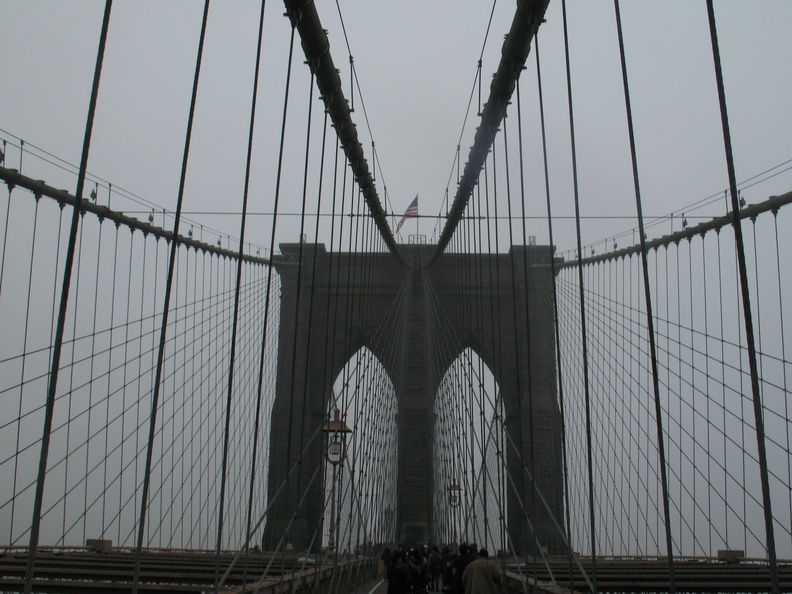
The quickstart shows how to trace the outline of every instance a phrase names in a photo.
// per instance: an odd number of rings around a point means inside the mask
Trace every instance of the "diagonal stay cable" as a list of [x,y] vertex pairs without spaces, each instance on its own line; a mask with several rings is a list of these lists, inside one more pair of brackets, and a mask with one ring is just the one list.
[[580,312],[579,317],[581,337],[582,357],[582,374],[584,392],[588,490],[590,533],[590,552],[592,563],[592,575],[593,583],[592,592],[597,593],[597,577],[596,562],[597,554],[596,543],[595,508],[595,493],[592,473],[593,472],[591,421],[591,401],[589,377],[588,333],[586,323],[586,314],[584,293],[585,289],[583,274],[579,192],[572,88],[567,13],[565,0],[562,0],[562,9],[567,91],[567,101],[569,120],[573,190],[576,220],[576,229],[578,257],[578,287],[580,294]]
[[[138,591],[141,567],[143,542],[145,533],[151,470],[159,399],[166,337],[176,255],[179,245],[173,241],[171,246],[163,310],[155,379],[151,403],[149,434],[143,482],[136,549],[136,558],[133,585],[133,593]],[[177,206],[173,232],[174,236],[178,235],[191,139],[197,98],[198,85],[208,18],[209,0],[206,0],[204,8],[191,98],[177,201]]]
[[[65,328],[68,300],[78,226],[81,218],[79,209],[75,208],[72,217],[68,247],[66,258],[54,349],[51,362],[51,370],[47,394],[47,400],[37,482],[31,526],[28,559],[24,583],[24,590],[27,594],[32,591],[37,548],[38,544],[48,456],[60,359]],[[76,192],[76,197],[81,199],[85,181],[100,80],[112,6],[112,0],[106,1],[92,86]]]
[[[233,400],[234,368],[236,353],[241,285],[243,270],[243,260],[239,257],[237,265],[232,334],[230,347],[224,439],[222,459],[221,485],[218,509],[218,520],[216,542],[215,584],[219,579],[220,558],[221,553],[225,504],[231,412]],[[259,20],[256,57],[254,71],[249,126],[240,229],[239,252],[241,256],[244,248],[252,157],[256,116],[256,106],[258,91],[264,22],[265,2],[262,1]]]
[[[738,264],[743,311],[743,320],[746,336],[755,422],[755,428],[760,469],[760,475],[763,497],[763,507],[766,531],[766,547],[769,560],[771,577],[771,589],[774,594],[780,591],[777,559],[771,501],[765,438],[762,396],[760,387],[752,313],[744,244],[740,216],[733,216],[733,223]],[[732,214],[740,211],[730,129],[727,111],[723,77],[713,4],[711,0],[707,0],[708,17],[716,78],[730,191]]]
[[669,494],[667,474],[668,466],[665,447],[665,432],[663,427],[655,329],[644,223],[642,202],[640,190],[636,145],[629,88],[620,9],[618,0],[614,0],[614,4],[623,79],[623,84],[634,184],[634,189],[639,231],[646,314],[647,333],[649,340],[649,353],[651,357],[652,379],[657,437],[657,443],[663,504],[663,515],[669,576],[669,589],[672,594],[676,591],[673,543],[670,523]]

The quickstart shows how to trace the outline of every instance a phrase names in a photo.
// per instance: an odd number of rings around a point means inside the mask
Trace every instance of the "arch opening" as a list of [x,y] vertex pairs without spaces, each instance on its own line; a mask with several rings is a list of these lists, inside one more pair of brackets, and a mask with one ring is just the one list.
[[508,548],[506,501],[507,493],[506,463],[504,458],[506,433],[503,422],[505,414],[500,388],[493,373],[480,356],[472,348],[466,348],[451,364],[443,376],[435,397],[433,414],[435,420],[433,441],[434,461],[434,528],[436,541],[444,543],[474,542],[492,552]]
[[[333,419],[336,410],[349,432],[344,431],[342,456],[336,465],[332,463],[328,454],[325,458],[322,548],[341,552],[364,553],[364,549],[377,550],[380,545],[394,540],[397,504],[396,497],[398,434],[396,421],[398,406],[394,384],[385,368],[370,349],[363,347],[350,357],[334,381],[332,394],[327,407],[327,419]],[[333,437],[333,433],[325,430],[325,451]]]

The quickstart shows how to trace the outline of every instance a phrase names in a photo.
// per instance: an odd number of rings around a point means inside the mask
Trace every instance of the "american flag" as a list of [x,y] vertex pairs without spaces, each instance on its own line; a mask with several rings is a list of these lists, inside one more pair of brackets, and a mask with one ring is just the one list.
[[406,219],[418,216],[418,196],[416,193],[416,196],[407,209],[398,224],[396,230],[398,233]]

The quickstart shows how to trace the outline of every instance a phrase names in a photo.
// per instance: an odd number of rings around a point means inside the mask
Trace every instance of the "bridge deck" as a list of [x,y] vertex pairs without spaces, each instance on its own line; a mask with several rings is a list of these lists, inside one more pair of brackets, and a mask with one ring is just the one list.
[[[322,583],[320,591],[333,586],[357,594],[384,594],[388,585],[376,578],[377,564],[374,560],[348,560],[337,564],[294,558],[274,557],[267,553],[253,553],[245,562],[239,559],[227,580],[223,592],[243,592],[243,582],[252,590],[262,574],[268,576],[261,584],[260,593],[270,593],[296,582],[296,591],[313,590],[317,579]],[[135,562],[134,551],[118,549],[102,553],[71,549],[39,551],[36,564],[35,592],[74,592],[113,593],[130,591]],[[216,578],[216,554],[210,551],[178,551],[156,550],[143,553],[140,592],[204,592],[211,590]],[[725,563],[709,558],[679,560],[675,562],[676,587],[678,592],[770,592],[770,573],[768,564],[755,562]],[[597,560],[597,587],[599,592],[663,592],[669,590],[668,563],[662,559],[634,558],[602,558]],[[538,592],[571,593],[589,591],[589,586],[579,569],[564,558],[551,558],[547,565],[508,563],[507,582],[509,591],[522,591],[521,581],[525,580]],[[0,592],[22,591],[28,555],[23,551],[8,551],[0,555]],[[784,562],[779,565],[780,592],[792,592],[792,563]],[[234,553],[222,553],[219,568],[221,576],[234,560]],[[588,576],[594,575],[591,560],[585,558],[580,561]]]
[[[334,583],[351,592],[359,584],[373,581],[377,562],[366,559],[319,563],[315,560],[279,556],[274,559],[269,553],[252,553],[247,558],[241,557],[230,572],[222,592],[253,591],[263,575],[268,576],[261,581],[259,592],[265,594],[282,590],[284,584],[297,583],[296,591],[312,590],[317,579],[324,584]],[[38,551],[33,592],[64,592],[117,593],[131,591],[135,565],[135,552],[131,550],[116,550],[105,552],[93,552],[82,550],[54,550]],[[141,566],[139,591],[149,593],[186,592],[206,592],[212,590],[218,574],[222,576],[234,560],[235,553],[221,553],[218,565],[216,553],[209,551],[177,551],[158,550],[144,552]],[[25,551],[0,553],[0,592],[22,592],[28,557]]]
[[[674,565],[676,592],[771,592],[770,569],[766,562],[751,562],[727,563],[710,558],[676,560]],[[663,592],[669,590],[668,560],[657,558],[598,558],[596,562],[597,590],[601,592]],[[509,581],[519,582],[521,574],[540,591],[555,592],[589,592],[589,586],[580,570],[566,558],[555,558],[545,564],[514,566],[508,571]],[[783,563],[779,565],[781,592],[792,592],[792,564]],[[583,557],[581,564],[589,577],[594,574],[591,559]],[[550,570],[557,581],[554,586]]]

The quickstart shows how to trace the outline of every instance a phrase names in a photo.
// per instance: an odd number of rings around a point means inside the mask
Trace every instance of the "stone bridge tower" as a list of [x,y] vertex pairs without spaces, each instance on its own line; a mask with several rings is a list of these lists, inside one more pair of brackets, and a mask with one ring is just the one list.
[[[444,254],[433,266],[425,266],[435,246],[402,246],[406,267],[390,253],[328,253],[322,244],[283,244],[274,264],[281,278],[281,308],[277,390],[272,416],[269,481],[271,507],[265,531],[264,548],[274,550],[292,518],[294,505],[306,491],[312,471],[322,463],[320,439],[303,453],[300,467],[286,478],[307,439],[324,421],[332,385],[347,361],[362,347],[368,347],[384,365],[394,385],[398,401],[399,461],[410,460],[410,464],[399,463],[396,521],[396,537],[404,541],[433,540],[433,450],[434,398],[444,372],[430,369],[426,362],[440,360],[446,369],[467,347],[475,351],[488,365],[500,387],[506,410],[506,431],[522,455],[509,448],[506,466],[516,489],[508,488],[507,522],[510,535],[518,554],[533,550],[537,541],[552,551],[562,551],[562,541],[548,511],[538,500],[525,468],[532,467],[535,480],[559,524],[563,524],[563,491],[560,413],[557,402],[555,352],[550,260],[553,250],[547,246],[514,246],[508,254]],[[305,550],[322,519],[323,481],[313,481],[292,524],[290,541],[297,550]],[[402,368],[393,369],[372,338],[397,298],[401,300],[399,334]],[[433,344],[427,332],[430,298],[441,305],[458,340],[453,346]]]

